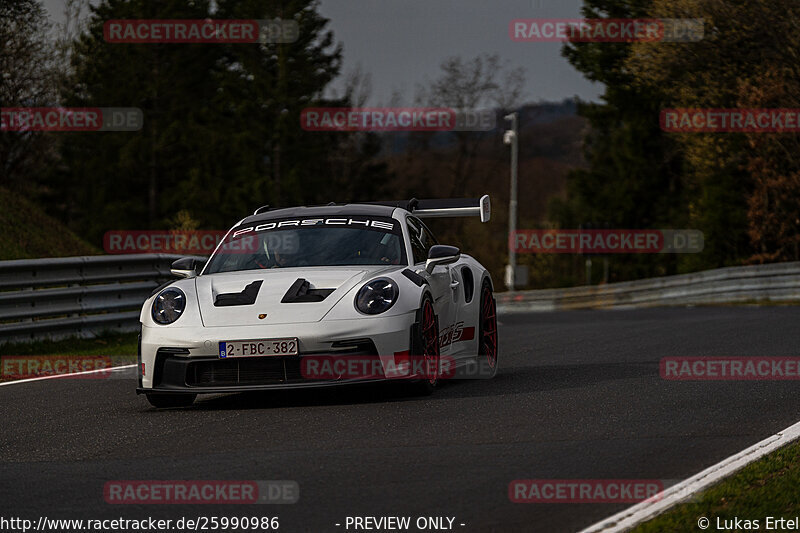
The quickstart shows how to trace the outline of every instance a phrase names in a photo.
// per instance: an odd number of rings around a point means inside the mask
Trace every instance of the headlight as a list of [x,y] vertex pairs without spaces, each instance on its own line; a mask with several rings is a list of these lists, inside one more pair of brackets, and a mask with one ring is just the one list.
[[364,285],[357,294],[355,302],[356,307],[361,313],[373,315],[387,311],[394,304],[398,297],[399,293],[396,283],[392,280],[388,278],[377,278]]
[[153,301],[152,310],[152,317],[155,322],[164,325],[170,324],[176,321],[182,314],[186,305],[186,300],[185,295],[179,288],[168,288],[159,293]]

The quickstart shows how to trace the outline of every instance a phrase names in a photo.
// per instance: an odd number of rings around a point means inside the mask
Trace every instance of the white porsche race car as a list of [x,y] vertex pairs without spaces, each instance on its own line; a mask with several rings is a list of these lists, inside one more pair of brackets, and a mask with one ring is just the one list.
[[440,245],[421,219],[428,217],[479,216],[484,223],[491,217],[489,196],[478,199],[429,200],[274,209],[262,208],[232,227],[207,262],[185,257],[172,264],[172,273],[182,278],[158,289],[142,306],[139,357],[139,392],[157,407],[189,406],[199,393],[226,393],[279,388],[314,387],[403,378],[422,393],[429,393],[442,379],[462,377],[491,378],[497,372],[498,340],[495,302],[490,274],[478,261],[451,246]]

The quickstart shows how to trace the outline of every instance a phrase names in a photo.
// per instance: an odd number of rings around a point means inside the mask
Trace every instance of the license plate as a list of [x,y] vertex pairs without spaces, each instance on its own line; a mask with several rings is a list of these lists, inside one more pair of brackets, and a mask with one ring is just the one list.
[[269,339],[238,341],[231,341],[219,342],[219,358],[244,357],[275,356],[292,355],[298,355],[298,338],[281,338],[279,339]]

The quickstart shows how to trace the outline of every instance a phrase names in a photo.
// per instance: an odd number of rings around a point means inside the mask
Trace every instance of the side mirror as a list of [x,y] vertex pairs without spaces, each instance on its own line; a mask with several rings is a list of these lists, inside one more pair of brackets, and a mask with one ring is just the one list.
[[429,251],[428,258],[426,262],[425,270],[430,274],[436,266],[451,264],[457,262],[460,258],[460,249],[456,247],[443,245],[433,245]]
[[179,259],[172,263],[170,272],[175,276],[182,278],[192,278],[197,276],[198,273],[206,263],[191,257],[187,257]]

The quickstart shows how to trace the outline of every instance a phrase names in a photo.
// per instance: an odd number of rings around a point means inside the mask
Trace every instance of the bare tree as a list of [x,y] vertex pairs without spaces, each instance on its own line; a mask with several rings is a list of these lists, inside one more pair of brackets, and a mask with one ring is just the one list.
[[[40,3],[34,0],[18,0],[14,2],[0,2],[0,104],[3,108],[42,106],[56,104],[57,96],[52,82],[53,62],[48,33],[50,27],[45,10]],[[0,130],[0,185],[9,186],[13,183],[20,183],[38,170],[51,152],[51,140],[40,132]],[[10,121],[7,115],[4,121]]]
[[55,37],[52,44],[54,52],[53,57],[52,76],[56,91],[60,94],[64,93],[65,85],[73,72],[71,60],[73,47],[78,38],[86,31],[91,4],[89,0],[65,0],[63,15],[63,20],[55,25]]
[[[503,113],[519,104],[525,82],[525,72],[521,67],[511,68],[496,55],[485,54],[466,60],[459,57],[450,57],[441,63],[441,76],[425,85],[418,85],[415,97],[415,105],[450,108],[462,115],[475,112],[488,112],[498,110]],[[451,161],[450,172],[452,181],[450,196],[463,196],[466,190],[468,181],[473,175],[476,157],[484,135],[471,131],[454,131],[457,145],[456,157]]]
[[484,54],[468,60],[457,57],[451,57],[442,62],[440,66],[442,73],[440,77],[424,86],[418,86],[416,98],[417,102],[435,106],[449,107],[459,111],[467,111],[490,107],[496,107],[505,110],[517,105],[522,95],[525,79],[525,71],[521,67],[510,69],[507,62],[502,62],[497,54]]

